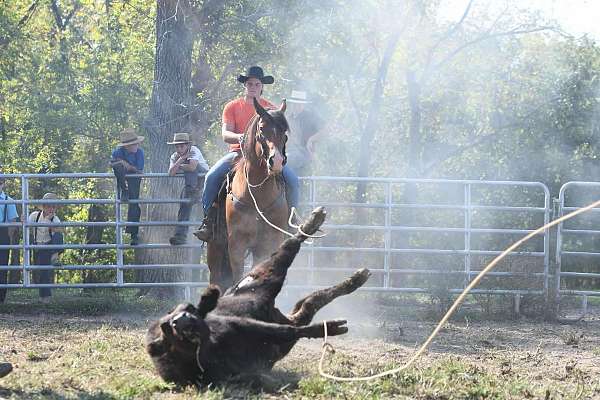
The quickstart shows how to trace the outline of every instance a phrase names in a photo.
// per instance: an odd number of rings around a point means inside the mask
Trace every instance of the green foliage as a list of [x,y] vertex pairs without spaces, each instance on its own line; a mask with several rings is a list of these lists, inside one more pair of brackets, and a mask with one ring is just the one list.
[[[554,33],[537,14],[514,8],[496,15],[474,6],[463,22],[446,21],[439,14],[439,1],[342,0],[270,1],[260,2],[223,0],[211,2],[193,1],[188,23],[194,39],[190,125],[210,163],[219,159],[225,147],[220,136],[222,105],[242,91],[234,77],[248,65],[259,64],[276,77],[276,84],[265,88],[265,97],[275,102],[288,95],[302,80],[315,99],[314,107],[329,121],[317,146],[313,172],[325,175],[356,175],[364,135],[371,132],[369,174],[373,176],[400,176],[542,181],[550,187],[553,196],[567,180],[594,180],[597,175],[600,49],[593,40],[568,38]],[[121,127],[145,127],[153,84],[156,1],[134,0],[125,2],[81,0],[38,2],[15,0],[0,5],[0,136],[0,162],[3,172],[104,172]],[[30,181],[30,195],[37,198],[50,189],[70,198],[112,198],[112,184],[98,180],[38,180]],[[69,264],[113,264],[114,251],[68,251],[63,255]],[[393,48],[379,103],[375,89],[382,63],[396,31],[400,38]],[[327,197],[352,201],[356,188],[353,184],[325,189]],[[68,206],[59,211],[63,220],[87,220],[89,211],[83,206]],[[480,195],[480,202],[513,198],[514,190]],[[85,272],[62,272],[59,280],[78,282],[86,280]],[[425,238],[415,235],[398,240],[415,247],[427,247]],[[69,242],[84,243],[85,229],[69,229]],[[382,196],[381,188],[371,185],[362,199],[374,201]],[[339,210],[334,218],[349,224],[355,217],[350,210]],[[93,279],[106,282],[114,279],[110,272],[97,272]],[[402,202],[411,196],[408,190],[399,189],[393,198]],[[430,201],[443,201],[447,193],[427,192]],[[480,221],[490,225],[508,220],[505,215]],[[451,249],[461,243],[449,235],[442,239]],[[375,232],[362,238],[368,243],[382,243]],[[114,229],[105,229],[103,241],[114,241]],[[10,182],[9,191],[18,197],[18,183]],[[522,218],[523,227],[538,223],[530,218]],[[394,223],[403,224],[407,217],[396,214]],[[457,216],[439,215],[433,217],[453,221]],[[364,126],[374,115],[374,126]],[[155,149],[145,148],[149,158]],[[408,84],[413,75],[416,87]],[[345,237],[350,244],[357,238]]]

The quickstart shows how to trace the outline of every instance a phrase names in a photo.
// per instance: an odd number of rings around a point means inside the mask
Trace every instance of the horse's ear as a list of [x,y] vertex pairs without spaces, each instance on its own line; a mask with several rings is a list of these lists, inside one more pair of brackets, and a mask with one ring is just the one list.
[[206,288],[202,295],[197,308],[198,309],[197,313],[200,318],[203,318],[211,311],[216,307],[220,293],[219,287],[215,285],[211,285]]
[[267,120],[271,120],[271,116],[270,115],[260,104],[256,98],[255,96],[253,99],[253,103],[256,111],[259,116]]
[[282,102],[278,110],[279,111],[282,113],[285,113],[287,107],[287,103],[285,98],[281,100],[283,101]]

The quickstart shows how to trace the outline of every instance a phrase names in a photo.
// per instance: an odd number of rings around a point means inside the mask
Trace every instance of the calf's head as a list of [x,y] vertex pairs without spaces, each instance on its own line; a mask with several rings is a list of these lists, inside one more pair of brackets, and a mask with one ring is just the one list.
[[205,316],[216,307],[220,293],[216,286],[209,286],[204,292],[197,306],[187,303],[183,303],[178,305],[166,315],[151,325],[146,336],[146,350],[152,358],[162,378],[177,383],[188,383],[194,381],[196,373],[196,355],[204,343],[208,340],[210,333],[208,326],[204,320]]

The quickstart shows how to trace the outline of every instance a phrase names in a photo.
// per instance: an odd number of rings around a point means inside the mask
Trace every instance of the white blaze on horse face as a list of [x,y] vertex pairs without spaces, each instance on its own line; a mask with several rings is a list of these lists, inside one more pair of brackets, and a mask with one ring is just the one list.
[[284,158],[282,154],[276,146],[269,142],[269,148],[270,150],[268,162],[269,166],[269,170],[274,173],[279,173],[282,171],[283,167]]

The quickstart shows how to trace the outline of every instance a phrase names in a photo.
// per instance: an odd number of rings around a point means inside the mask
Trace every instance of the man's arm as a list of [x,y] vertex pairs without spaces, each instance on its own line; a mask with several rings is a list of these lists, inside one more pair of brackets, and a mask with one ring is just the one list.
[[222,137],[225,142],[229,144],[235,144],[239,143],[240,138],[244,135],[233,132],[234,127],[233,124],[223,123],[222,128]]
[[186,172],[190,172],[195,171],[198,165],[198,160],[193,159],[189,159],[189,162],[181,165],[181,169]]
[[180,167],[183,167],[183,163],[187,160],[188,153],[187,153],[183,155],[178,157],[178,158],[174,163],[173,160],[173,156],[172,156],[170,165],[168,173],[171,176],[175,176],[177,173]]

